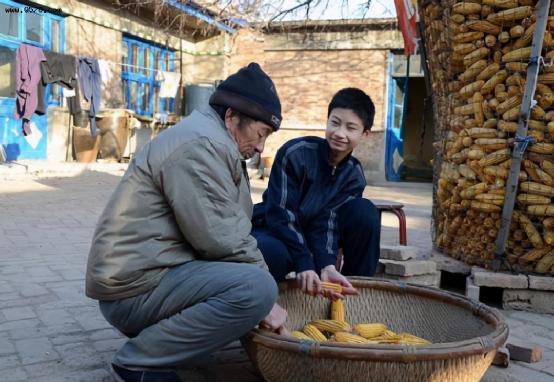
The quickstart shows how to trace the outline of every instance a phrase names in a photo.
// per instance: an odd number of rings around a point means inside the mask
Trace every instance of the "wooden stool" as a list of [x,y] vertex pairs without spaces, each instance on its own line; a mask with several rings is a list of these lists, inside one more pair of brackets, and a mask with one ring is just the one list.
[[388,212],[396,215],[399,221],[399,241],[400,245],[406,246],[407,244],[406,216],[403,210],[403,205],[398,203],[394,203],[383,201],[373,201],[374,205],[376,206],[380,213],[384,212]]

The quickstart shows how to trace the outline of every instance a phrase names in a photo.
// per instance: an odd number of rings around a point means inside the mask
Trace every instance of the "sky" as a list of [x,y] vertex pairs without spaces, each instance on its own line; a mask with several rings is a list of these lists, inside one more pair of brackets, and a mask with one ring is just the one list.
[[[394,0],[320,0],[315,0],[316,6],[310,9],[309,18],[313,20],[359,19],[362,18],[387,18],[396,17],[396,13],[394,5]],[[282,1],[268,0],[269,6],[275,8],[268,10],[269,14],[275,14],[276,9],[275,5],[281,9],[289,9],[304,1],[301,0],[280,0]],[[281,20],[306,20],[306,7],[304,7],[297,12],[289,14]],[[368,1],[371,3],[368,10],[367,5]]]

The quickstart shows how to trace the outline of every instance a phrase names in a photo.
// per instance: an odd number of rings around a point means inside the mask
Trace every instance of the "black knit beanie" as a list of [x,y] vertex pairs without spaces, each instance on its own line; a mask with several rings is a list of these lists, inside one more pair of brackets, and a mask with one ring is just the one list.
[[268,124],[272,127],[274,131],[278,130],[282,119],[281,114],[281,104],[274,85],[271,79],[261,68],[257,63],[251,63],[246,67],[244,67],[234,74],[230,76],[219,85],[211,96],[209,102],[212,106],[216,105],[229,107],[254,119]]

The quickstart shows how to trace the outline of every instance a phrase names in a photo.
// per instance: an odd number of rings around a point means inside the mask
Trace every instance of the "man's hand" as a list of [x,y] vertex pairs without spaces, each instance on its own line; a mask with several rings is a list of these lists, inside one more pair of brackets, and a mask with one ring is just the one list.
[[263,329],[283,335],[288,335],[288,331],[285,326],[287,315],[287,311],[279,305],[275,303],[269,314],[260,322],[259,327]]
[[320,279],[316,272],[312,270],[301,272],[297,274],[297,280],[299,288],[305,293],[309,295],[314,296],[321,293]]
[[359,293],[351,284],[347,279],[347,278],[337,271],[334,265],[330,265],[322,269],[321,274],[321,281],[330,282],[338,284],[342,286],[342,295],[338,293],[328,290],[323,289],[323,295],[328,298],[335,299],[344,297],[343,295],[355,295]]

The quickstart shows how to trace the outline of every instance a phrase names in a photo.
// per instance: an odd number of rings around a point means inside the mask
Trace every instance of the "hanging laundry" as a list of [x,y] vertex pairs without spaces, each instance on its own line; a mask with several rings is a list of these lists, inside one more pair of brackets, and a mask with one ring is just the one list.
[[14,112],[14,116],[16,120],[22,119],[22,129],[25,136],[31,134],[29,122],[38,105],[38,85],[41,79],[40,68],[40,63],[46,59],[42,49],[24,44],[21,44],[18,48],[16,54],[16,104]]
[[[77,71],[76,58],[73,56],[47,51],[45,54],[47,60],[41,63],[41,72],[42,78],[41,85],[42,92],[44,92],[46,85],[54,83],[62,86],[64,97],[67,97],[69,111],[75,121],[80,119],[74,117],[81,111],[79,88],[77,78]],[[37,109],[37,113],[44,110]],[[72,92],[71,95],[66,92]]]
[[181,73],[163,71],[159,71],[157,75],[157,80],[161,81],[159,95],[159,97],[171,98],[175,98],[179,85],[181,77]]
[[99,65],[97,59],[86,57],[79,58],[79,78],[82,92],[84,97],[90,104],[89,114],[91,134],[94,138],[97,134],[96,122],[95,118],[100,109],[101,89],[101,78]]
[[98,59],[98,64],[100,71],[101,78],[103,83],[106,84],[111,80],[112,76],[112,69],[110,65],[109,66],[109,62],[101,59]]

